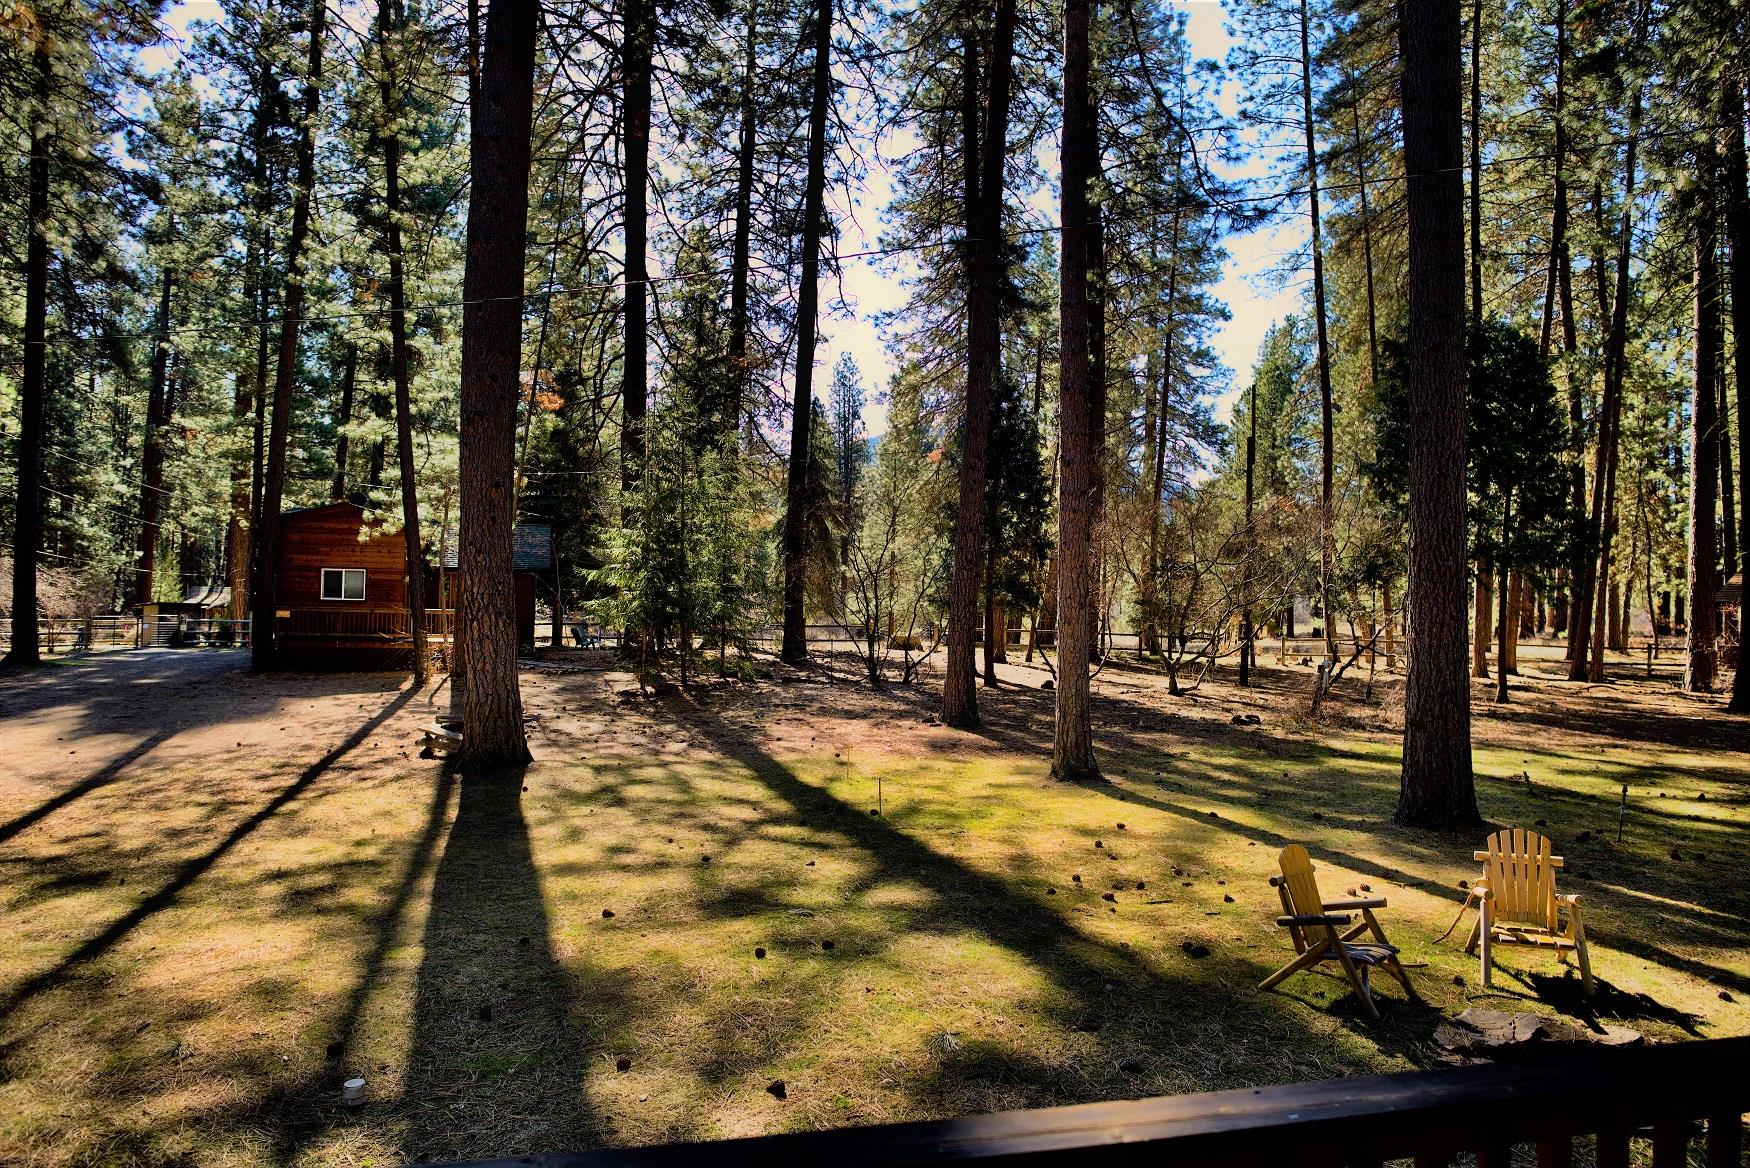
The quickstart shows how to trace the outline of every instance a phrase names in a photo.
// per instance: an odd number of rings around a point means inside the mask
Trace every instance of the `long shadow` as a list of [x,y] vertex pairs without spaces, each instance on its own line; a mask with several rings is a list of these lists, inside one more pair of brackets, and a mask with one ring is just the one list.
[[[759,746],[713,718],[709,710],[695,710],[684,723],[741,764],[796,817],[817,829],[834,832],[857,850],[871,867],[863,883],[917,883],[935,893],[928,915],[931,929],[972,932],[1028,961],[1064,998],[1057,1010],[1074,1029],[1095,1031],[1104,1052],[1115,1061],[1135,1051],[1122,1026],[1105,1027],[1102,1019],[1124,1020],[1142,1015],[1166,1037],[1184,1032],[1162,1015],[1218,1010],[1242,1014],[1268,1011],[1276,1028],[1284,1024],[1277,1008],[1233,994],[1209,979],[1174,979],[1132,950],[1115,947],[1076,928],[1055,906],[1008,881],[943,855],[907,833],[807,782]],[[1425,1061],[1424,1040],[1438,1018],[1430,1008],[1381,997],[1388,1019],[1370,1037],[1412,1061]],[[1293,1065],[1286,1055],[1281,1065],[1262,1070],[1261,1076],[1318,1076],[1319,1068]],[[1013,1083],[1027,1076],[1023,1059],[995,1070]],[[1066,1086],[1054,1078],[1035,1085],[1055,1098],[1066,1098]],[[1083,1082],[1074,1097],[1085,1097],[1088,1084]]]
[[160,730],[147,737],[84,780],[54,796],[43,803],[0,826],[0,844],[5,842],[53,813],[117,779],[122,771],[173,736],[174,730]]
[[340,743],[309,766],[271,800],[237,825],[214,847],[181,865],[167,883],[48,969],[26,980],[4,999],[0,999],[0,1017],[8,1016],[27,1000],[61,982],[75,968],[102,955],[142,923],[174,903],[183,891],[254,831],[306,791],[325,772],[404,706],[415,694],[410,687],[401,691],[393,700]]
[[332,1102],[348,1068],[358,1065],[353,1042],[355,1026],[382,974],[389,953],[395,942],[416,890],[438,849],[456,784],[455,772],[447,767],[440,771],[431,796],[425,821],[391,897],[374,916],[369,946],[357,979],[344,1004],[332,1022],[322,1070],[298,1087],[282,1092],[273,1110],[279,1117],[279,1146],[276,1163],[296,1163],[304,1149],[333,1123],[336,1113],[322,1102]]
[[[573,1003],[581,998],[553,951],[549,919],[521,805],[519,776],[462,781],[457,813],[436,869],[416,986],[412,1034],[400,1107],[405,1119],[402,1148],[409,1162],[503,1156],[508,1130],[527,1143],[520,1153],[595,1145],[597,1121],[586,1105],[581,1085],[586,1070],[583,1026],[571,1018]],[[589,986],[589,1012],[615,1014],[616,989],[600,984]]]

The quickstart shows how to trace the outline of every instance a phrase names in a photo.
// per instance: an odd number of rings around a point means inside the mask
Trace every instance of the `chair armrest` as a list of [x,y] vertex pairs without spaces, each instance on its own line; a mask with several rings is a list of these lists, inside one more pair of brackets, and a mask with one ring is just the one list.
[[1349,924],[1352,918],[1349,914],[1331,914],[1287,915],[1276,917],[1276,924],[1280,927],[1321,926],[1341,926]]
[[1374,898],[1348,899],[1328,902],[1323,902],[1322,909],[1327,912],[1335,910],[1355,910],[1381,908],[1386,907],[1387,901],[1384,897]]
[[1559,904],[1567,905],[1573,907],[1579,907],[1582,903],[1582,898],[1581,894],[1560,894],[1554,897]]

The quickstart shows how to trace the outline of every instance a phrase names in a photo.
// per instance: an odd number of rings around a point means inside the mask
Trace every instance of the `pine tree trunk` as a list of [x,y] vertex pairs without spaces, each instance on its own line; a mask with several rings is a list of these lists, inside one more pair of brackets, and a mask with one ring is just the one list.
[[[268,90],[275,85],[269,54],[262,52],[257,55],[257,98],[251,115],[249,173],[254,195],[251,201],[252,218],[245,223],[245,260],[242,296],[256,316],[256,350],[251,368],[235,377],[233,423],[240,427],[258,411],[266,386],[265,312],[261,311],[263,271],[268,251],[263,239],[268,200],[266,152],[271,113]],[[240,457],[232,465],[230,511],[227,527],[226,557],[230,595],[228,614],[233,619],[241,619],[249,613],[250,550],[254,534],[259,477],[261,433],[257,428],[252,436],[253,451],[247,463]]]
[[[1747,186],[1745,94],[1734,84],[1728,82],[1723,90],[1721,124],[1725,127],[1723,168],[1725,216],[1731,257],[1730,280],[1736,397],[1736,423],[1738,454],[1736,473],[1739,563],[1726,565],[1727,573],[1750,576],[1750,191]],[[1745,644],[1750,627],[1750,608],[1739,605],[1739,648],[1728,711],[1741,714],[1750,713],[1750,645]]]
[[1307,173],[1309,221],[1316,342],[1316,358],[1320,397],[1321,471],[1320,494],[1320,602],[1324,617],[1324,635],[1327,659],[1334,664],[1338,656],[1332,586],[1334,560],[1334,416],[1330,369],[1325,283],[1322,252],[1319,171],[1316,145],[1312,81],[1313,60],[1310,43],[1310,0],[1301,0],[1299,11],[1300,60],[1303,113],[1305,164]]
[[[974,676],[976,612],[981,578],[987,571],[984,543],[986,468],[990,428],[990,401],[996,355],[995,286],[984,281],[986,219],[980,199],[980,72],[976,21],[970,13],[963,18],[962,131],[963,220],[966,240],[967,376],[962,412],[961,453],[949,592],[947,647],[941,714],[944,724],[965,729],[979,724]],[[985,666],[987,684],[995,676],[986,641]]]
[[161,275],[159,297],[155,319],[153,356],[151,361],[145,437],[142,452],[142,475],[140,505],[140,521],[133,598],[135,605],[152,601],[157,549],[160,534],[165,431],[169,422],[168,375],[171,349],[169,336],[173,278],[167,268]]
[[336,501],[344,500],[347,495],[347,472],[350,455],[350,438],[346,429],[352,422],[357,370],[357,345],[348,344],[343,367],[341,387],[341,401],[337,418],[336,471],[331,487],[330,498]]
[[519,398],[531,128],[538,6],[535,0],[495,0],[486,13],[479,102],[475,110],[470,161],[472,183],[465,264],[461,403],[460,526],[459,571],[466,613],[456,636],[466,673],[461,764],[465,772],[483,774],[518,768],[528,760],[516,663],[517,638],[512,548],[516,503],[514,491],[516,422]]
[[806,482],[811,440],[812,386],[817,335],[820,247],[826,230],[824,201],[827,125],[832,99],[831,52],[833,0],[817,0],[812,20],[813,55],[800,275],[796,329],[797,354],[794,382],[792,430],[786,486],[786,507],[782,540],[783,574],[783,632],[780,658],[787,663],[799,663],[807,658],[805,599],[807,545]]
[[1096,124],[1090,116],[1090,0],[1064,0],[1063,114],[1061,144],[1060,357],[1058,599],[1058,659],[1052,777],[1063,781],[1098,781],[1101,775],[1093,752],[1088,664],[1091,658],[1094,613],[1091,547],[1097,446],[1091,413],[1089,271],[1091,230],[1089,192],[1097,160]]
[[1461,28],[1458,0],[1403,0],[1399,28],[1402,73],[1404,164],[1407,175],[1410,441],[1407,654],[1403,764],[1396,820],[1407,825],[1451,829],[1479,826],[1471,764],[1466,603],[1466,361],[1464,341],[1464,241]]
[[291,409],[308,264],[306,252],[315,179],[315,123],[320,103],[327,6],[325,0],[311,0],[309,35],[298,138],[293,212],[287,244],[286,279],[280,307],[281,320],[267,439],[267,457],[252,553],[252,667],[259,670],[273,667],[275,656],[274,625],[277,590],[279,524],[287,470]]
[[[1359,204],[1363,259],[1366,317],[1369,352],[1369,386],[1377,383],[1379,362],[1377,310],[1369,184],[1367,165],[1367,148],[1362,136],[1358,98],[1352,97],[1350,109],[1357,176],[1356,185]],[[1356,80],[1352,74],[1346,77],[1353,96]]]
[[1721,346],[1720,286],[1716,255],[1717,241],[1712,165],[1704,161],[1695,196],[1694,343],[1690,449],[1691,470],[1688,516],[1688,562],[1689,620],[1684,688],[1691,692],[1710,692],[1716,673],[1715,647],[1717,550],[1716,523],[1718,476],[1718,419],[1715,383]]
[[737,177],[734,211],[730,281],[730,309],[727,353],[737,386],[737,418],[724,421],[734,426],[743,409],[751,410],[750,395],[751,369],[748,355],[751,239],[753,192],[757,144],[758,78],[757,36],[760,10],[756,2],[748,13],[740,101],[737,152]]
[[49,184],[49,121],[46,115],[51,100],[52,68],[46,42],[40,41],[34,54],[36,102],[45,113],[31,119],[27,176],[22,375],[19,385],[20,418],[14,528],[12,618],[9,647],[0,667],[13,668],[36,667],[41,661],[37,574],[42,542],[42,489],[46,386]]
[[623,152],[624,320],[620,446],[622,489],[628,501],[642,478],[648,373],[648,185],[655,19],[652,0],[626,0],[623,53]]
[[[1498,601],[1497,660],[1495,698],[1496,703],[1507,703],[1509,699],[1508,670],[1506,666],[1512,616],[1512,575],[1504,558],[1498,575],[1499,595]],[[1503,508],[1502,527],[1503,547],[1507,547],[1511,538],[1513,517],[1511,492]]]
[[1255,635],[1252,606],[1255,583],[1255,562],[1257,542],[1254,526],[1254,498],[1257,422],[1256,383],[1255,378],[1249,392],[1248,415],[1248,431],[1245,444],[1244,515],[1245,539],[1241,589],[1240,653],[1238,671],[1238,684],[1243,687],[1250,686],[1255,658]]
[[401,104],[390,37],[398,29],[392,0],[379,0],[380,87],[385,125],[383,129],[385,247],[389,266],[386,293],[389,305],[391,371],[395,389],[397,453],[403,516],[403,535],[407,568],[406,580],[414,684],[422,688],[428,679],[429,665],[425,610],[425,565],[414,451],[404,265],[400,217],[401,205],[400,171],[402,147],[399,125]]
[[1488,661],[1489,644],[1491,637],[1491,611],[1493,604],[1492,577],[1493,573],[1492,566],[1487,560],[1479,559],[1476,564],[1472,621],[1473,626],[1471,675],[1479,680],[1491,677]]
[[1510,578],[1510,594],[1509,623],[1504,649],[1500,655],[1498,667],[1501,671],[1510,675],[1518,675],[1517,662],[1517,648],[1522,632],[1524,616],[1529,604],[1528,585],[1522,572],[1515,569]]
[[1610,301],[1610,324],[1606,339],[1604,391],[1599,413],[1599,428],[1592,494],[1592,506],[1584,545],[1588,551],[1575,582],[1576,596],[1569,638],[1573,648],[1568,679],[1602,681],[1602,663],[1593,661],[1592,645],[1598,584],[1608,567],[1610,541],[1614,531],[1614,481],[1625,375],[1634,197],[1637,183],[1637,142],[1642,104],[1642,89],[1637,82],[1632,95],[1629,116],[1630,133],[1625,148],[1625,196],[1617,246],[1614,297],[1606,297],[1603,271],[1598,272],[1600,302]]

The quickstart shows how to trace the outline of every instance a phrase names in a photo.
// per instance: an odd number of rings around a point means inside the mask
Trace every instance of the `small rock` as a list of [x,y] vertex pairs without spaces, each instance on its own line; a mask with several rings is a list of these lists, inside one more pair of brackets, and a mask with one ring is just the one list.
[[1704,792],[1697,792],[1696,801],[1700,802],[1704,802],[1708,800],[1708,795]]
[[1126,824],[1123,822],[1118,822],[1116,825],[1116,829],[1121,831],[1126,830]]
[[810,867],[816,866],[816,861],[810,860],[804,865]]
[[1121,1073],[1128,1074],[1138,1074],[1142,1069],[1141,1065],[1136,1059],[1125,1059],[1118,1062],[1117,1068]]
[[869,808],[869,814],[873,817],[881,817],[881,811],[877,808]]
[[1678,849],[1673,848],[1670,853],[1671,859],[1678,862],[1682,861],[1682,855]]
[[779,1100],[787,1099],[786,1085],[784,1080],[778,1079],[771,1082],[766,1089],[767,1093]]
[[1218,812],[1211,810],[1206,814],[1211,818],[1219,818]]
[[708,855],[702,855],[701,858],[701,863],[708,865],[711,861],[711,857]]
[[1457,888],[1461,890],[1468,890],[1469,886],[1468,881],[1464,879],[1460,879],[1457,883]]
[[623,1073],[630,1071],[632,1064],[630,1058],[626,1057],[620,1057],[616,1063],[616,1070]]
[[1372,892],[1370,884],[1363,883],[1358,886],[1362,892]]

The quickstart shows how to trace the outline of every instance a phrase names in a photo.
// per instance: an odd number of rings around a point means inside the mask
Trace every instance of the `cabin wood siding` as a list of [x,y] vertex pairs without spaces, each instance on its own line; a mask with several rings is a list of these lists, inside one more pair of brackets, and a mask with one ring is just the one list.
[[[276,603],[279,608],[314,608],[357,611],[406,611],[406,558],[401,533],[374,532],[361,543],[362,509],[344,504],[285,514],[282,518]],[[323,568],[363,568],[366,573],[365,600],[323,600],[321,593],[321,574]]]

